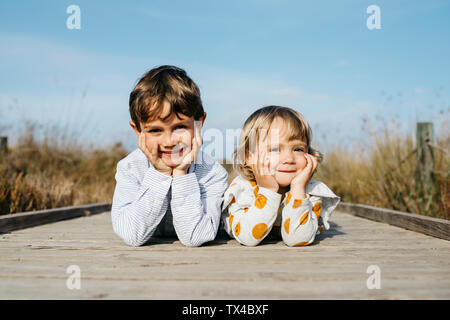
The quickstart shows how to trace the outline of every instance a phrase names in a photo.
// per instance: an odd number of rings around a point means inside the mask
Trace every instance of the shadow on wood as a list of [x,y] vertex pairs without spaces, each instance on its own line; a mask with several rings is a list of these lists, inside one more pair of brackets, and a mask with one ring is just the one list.
[[[317,235],[313,243],[308,246],[316,245],[321,241],[328,238],[332,238],[339,235],[344,235],[344,232],[340,231],[341,227],[337,223],[330,222],[330,229],[322,232],[321,234]],[[229,236],[224,229],[219,229],[218,233],[215,240],[206,243],[201,246],[203,247],[220,246],[228,244],[231,241],[237,241]],[[145,244],[142,246],[148,246],[160,244],[172,244],[175,242],[180,241],[175,237],[172,236],[168,237],[153,237]],[[283,241],[280,235],[276,235],[275,233],[271,233],[257,246],[262,246],[266,245],[275,244]]]

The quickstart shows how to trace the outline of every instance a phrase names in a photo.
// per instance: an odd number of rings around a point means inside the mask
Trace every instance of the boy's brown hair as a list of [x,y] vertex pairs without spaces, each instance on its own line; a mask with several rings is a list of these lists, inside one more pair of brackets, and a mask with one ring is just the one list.
[[[176,115],[179,119],[178,113],[190,117],[194,117],[194,120],[199,120],[204,114],[199,88],[183,69],[174,66],[164,65],[149,71],[140,79],[130,95],[129,104],[130,115],[138,130],[141,131],[140,124],[157,118],[158,117],[163,121],[168,119],[174,111]],[[170,113],[163,118],[159,117],[162,111],[164,101],[167,101],[171,107]]]

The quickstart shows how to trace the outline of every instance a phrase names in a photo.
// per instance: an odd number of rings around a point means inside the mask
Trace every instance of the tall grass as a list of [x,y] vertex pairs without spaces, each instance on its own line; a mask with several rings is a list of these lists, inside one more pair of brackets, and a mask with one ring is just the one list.
[[[370,205],[446,219],[450,219],[450,168],[448,155],[438,150],[433,150],[435,159],[434,172],[435,181],[432,188],[428,191],[420,180],[416,180],[416,160],[414,132],[408,134],[395,130],[396,123],[392,122],[381,130],[374,130],[369,121],[365,120],[369,138],[365,145],[361,145],[351,152],[337,148],[326,153],[324,161],[318,169],[316,178],[327,183],[334,192],[342,197],[342,201]],[[449,132],[444,130],[441,135],[436,137],[436,144],[446,150],[450,144]],[[448,128],[448,120],[442,124],[442,128]]]
[[[417,181],[415,177],[416,169],[416,155],[413,151],[416,147],[414,128],[409,131],[399,130],[400,124],[392,120],[379,119],[384,125],[382,129],[376,129],[373,123],[363,118],[364,137],[360,139],[360,143],[352,148],[344,148],[340,145],[332,147],[325,152],[324,160],[319,166],[313,178],[323,182],[345,202],[363,204],[446,219],[450,219],[450,170],[449,155],[434,149],[434,173],[435,181],[431,190],[426,191],[421,181]],[[449,125],[449,117],[443,117],[439,126],[445,129],[436,136],[435,144],[444,149],[449,149],[450,144]],[[226,165],[229,175],[229,183],[237,174],[230,165]]]
[[36,141],[36,127],[28,122],[24,132],[20,134],[16,145],[8,149],[7,157],[0,157],[0,214],[12,213],[100,202],[111,202],[115,184],[114,178],[116,165],[119,160],[126,156],[126,152],[120,143],[103,149],[97,149],[85,146],[73,139],[55,135],[47,135],[42,139]]
[[[127,152],[120,143],[100,149],[86,147],[68,135],[47,134],[43,139],[36,139],[35,126],[27,125],[25,131],[19,135],[18,143],[11,147],[6,158],[0,158],[0,214],[19,212],[99,202],[111,202],[115,185],[114,178],[117,162],[126,156]],[[434,186],[430,191],[423,193],[423,186],[415,178],[415,154],[411,152],[415,149],[414,132],[404,133],[395,130],[395,122],[381,130],[371,129],[370,121],[363,124],[367,129],[368,137],[363,144],[351,151],[336,147],[326,152],[324,160],[313,177],[325,183],[346,202],[366,204],[386,208],[436,217],[450,219],[450,173],[449,156],[435,149]],[[446,150],[450,144],[450,137],[447,130],[437,136],[435,143]],[[225,165],[232,179],[236,174],[230,165]],[[440,127],[448,128],[448,119]]]

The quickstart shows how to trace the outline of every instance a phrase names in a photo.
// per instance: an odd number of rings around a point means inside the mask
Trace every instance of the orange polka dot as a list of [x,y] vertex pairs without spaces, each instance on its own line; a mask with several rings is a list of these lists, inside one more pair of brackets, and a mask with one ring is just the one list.
[[295,199],[293,204],[293,208],[297,208],[301,206],[302,202],[302,200],[300,199]]
[[234,196],[229,205],[231,206],[232,204],[236,203],[235,197]]
[[300,225],[304,225],[308,220],[309,211],[308,211],[304,213],[300,219]]
[[302,246],[306,246],[310,244],[309,242],[300,242],[296,244],[295,243],[294,247]]
[[240,232],[240,223],[238,223],[235,227],[234,231],[236,236],[239,236]]
[[260,223],[256,225],[255,225],[252,230],[252,234],[255,239],[259,239],[263,237],[267,231],[268,230],[268,226],[264,223]]
[[230,229],[232,228],[232,223],[234,216],[230,213],[229,217],[229,221]]
[[290,192],[289,192],[286,198],[286,206],[288,204],[291,198],[291,196]]
[[249,208],[244,208],[244,212],[247,212]]
[[254,205],[259,209],[263,209],[265,206],[267,202],[267,198],[264,196],[265,195],[259,194],[256,199]]
[[257,198],[259,190],[259,189],[258,185],[254,190],[254,194]]
[[317,218],[319,218],[321,213],[321,204],[320,202],[316,202],[316,203],[313,207],[312,209],[315,214],[316,214]]
[[288,220],[287,218],[284,224],[284,227],[287,234],[289,233],[290,219],[289,217]]
[[232,183],[231,186],[237,185],[236,184],[236,183]]
[[250,183],[252,186],[256,186],[256,181],[254,180],[250,180]]

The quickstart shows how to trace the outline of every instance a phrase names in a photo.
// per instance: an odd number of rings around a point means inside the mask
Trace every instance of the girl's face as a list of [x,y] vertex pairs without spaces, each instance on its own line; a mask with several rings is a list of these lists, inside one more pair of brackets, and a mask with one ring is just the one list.
[[292,180],[296,175],[298,170],[305,168],[307,161],[304,154],[307,153],[307,147],[305,142],[299,139],[292,140],[288,141],[286,126],[283,119],[277,116],[272,123],[269,129],[267,138],[263,141],[262,145],[265,150],[270,160],[271,168],[275,178],[280,187],[285,187],[289,186]]

